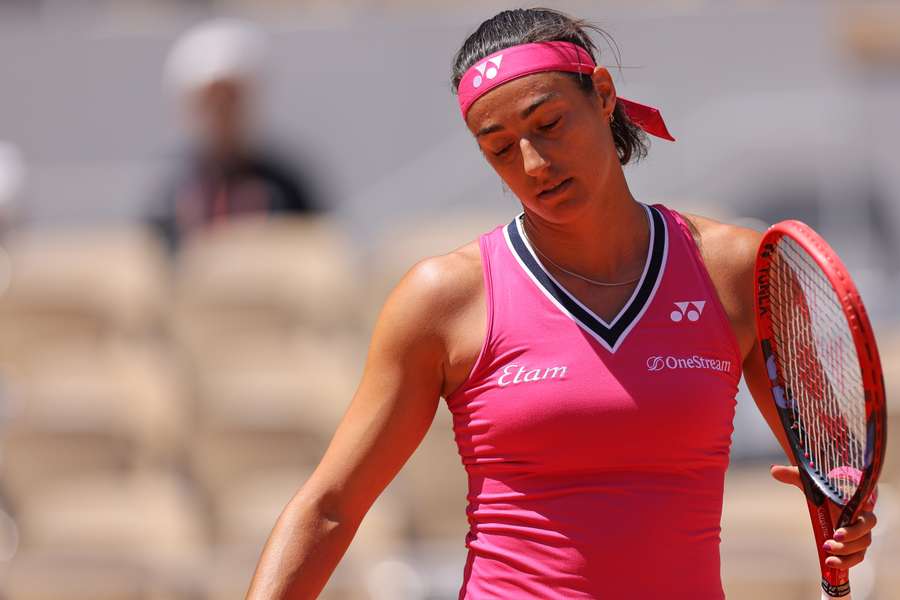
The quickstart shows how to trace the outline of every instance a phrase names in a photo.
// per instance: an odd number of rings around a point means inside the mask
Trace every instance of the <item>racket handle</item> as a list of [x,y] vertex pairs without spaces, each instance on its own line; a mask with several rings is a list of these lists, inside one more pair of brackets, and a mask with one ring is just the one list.
[[833,569],[831,570],[835,575],[834,579],[839,585],[830,585],[828,581],[823,578],[822,585],[823,590],[822,599],[829,600],[837,598],[841,600],[851,600],[851,592],[848,579],[848,573]]
[[833,568],[826,566],[825,561],[828,556],[823,547],[825,541],[831,539],[835,533],[831,515],[823,495],[803,478],[806,487],[808,511],[811,517],[813,531],[816,542],[822,577],[823,598],[827,599],[838,598],[846,600],[850,597],[849,575],[847,571]]

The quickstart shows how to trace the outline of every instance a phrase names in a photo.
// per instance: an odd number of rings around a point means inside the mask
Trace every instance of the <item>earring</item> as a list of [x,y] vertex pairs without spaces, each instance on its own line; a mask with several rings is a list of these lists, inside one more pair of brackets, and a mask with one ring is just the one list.
[[609,116],[609,123],[612,124],[614,120],[614,113],[611,113]]

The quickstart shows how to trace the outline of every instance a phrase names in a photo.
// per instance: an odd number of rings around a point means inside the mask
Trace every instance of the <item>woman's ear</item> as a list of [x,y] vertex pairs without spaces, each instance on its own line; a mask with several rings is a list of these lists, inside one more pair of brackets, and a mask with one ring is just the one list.
[[616,90],[611,75],[606,67],[596,66],[591,76],[594,90],[599,101],[599,105],[603,112],[603,118],[609,121],[616,105]]

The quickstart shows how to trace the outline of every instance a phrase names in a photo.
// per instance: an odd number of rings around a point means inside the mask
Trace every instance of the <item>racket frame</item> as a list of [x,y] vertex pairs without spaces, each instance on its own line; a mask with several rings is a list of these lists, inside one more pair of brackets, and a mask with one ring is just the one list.
[[[772,397],[801,478],[815,535],[822,573],[822,588],[831,597],[841,597],[850,594],[848,572],[825,566],[827,555],[823,547],[825,541],[833,538],[834,530],[854,522],[875,488],[884,459],[886,440],[886,404],[882,369],[872,328],[857,289],[836,252],[811,228],[800,221],[788,220],[776,224],[769,228],[761,241],[755,264],[755,308],[757,332],[772,392]],[[778,396],[788,394],[775,359],[777,344],[774,338],[770,298],[770,267],[777,244],[782,237],[790,237],[812,258],[831,285],[844,314],[857,352],[865,400],[867,437],[865,454],[867,464],[854,495],[845,504],[827,480],[811,466],[797,434],[788,401],[779,403]],[[826,499],[842,509],[835,525]]]

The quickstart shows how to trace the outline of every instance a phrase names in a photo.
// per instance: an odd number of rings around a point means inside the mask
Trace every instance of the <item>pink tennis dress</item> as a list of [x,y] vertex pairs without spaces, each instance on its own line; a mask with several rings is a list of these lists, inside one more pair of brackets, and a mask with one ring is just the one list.
[[522,231],[519,219],[480,237],[488,305],[488,329],[483,349],[467,381],[448,398],[458,448],[468,474],[468,556],[460,599],[721,599],[719,540],[724,475],[727,468],[741,358],[736,339],[685,223],[676,213],[658,205],[644,207],[650,217],[651,237],[645,269],[632,297],[611,322],[605,322],[574,298],[542,266]]

